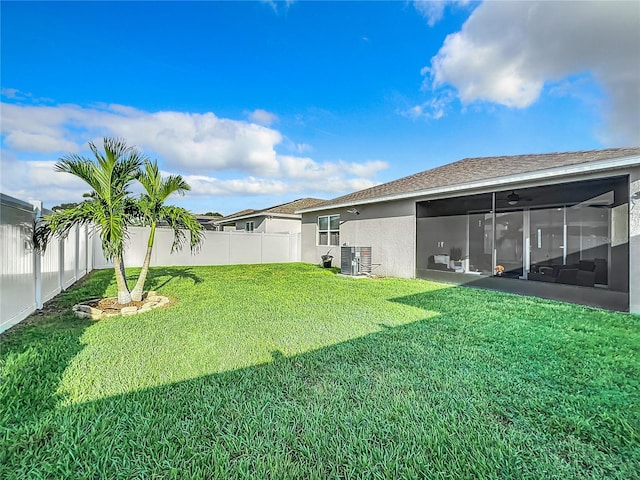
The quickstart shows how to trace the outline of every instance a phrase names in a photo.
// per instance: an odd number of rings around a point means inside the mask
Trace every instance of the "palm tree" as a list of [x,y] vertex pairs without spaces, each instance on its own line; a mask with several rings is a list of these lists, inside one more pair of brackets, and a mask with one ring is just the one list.
[[59,210],[48,216],[36,227],[34,238],[36,245],[44,250],[52,235],[64,236],[76,225],[90,224],[96,228],[100,236],[105,259],[113,261],[118,292],[118,304],[127,304],[131,302],[131,295],[127,285],[122,258],[124,247],[127,237],[127,228],[135,211],[135,204],[129,194],[129,186],[137,177],[146,157],[136,149],[127,145],[125,139],[113,138],[103,138],[103,153],[92,142],[88,142],[95,159],[88,158],[73,154],[60,158],[53,168],[59,172],[71,173],[84,181],[91,187],[92,191],[85,195],[86,199],[76,206],[65,210]]
[[163,180],[158,168],[157,162],[146,160],[137,180],[142,184],[145,191],[140,197],[137,206],[139,210],[138,214],[143,225],[150,226],[150,231],[146,253],[140,274],[131,295],[134,301],[141,301],[146,279],[148,273],[157,225],[161,222],[166,224],[173,229],[174,237],[171,251],[180,250],[186,239],[186,233],[188,233],[190,246],[192,252],[199,247],[204,237],[202,226],[192,214],[183,208],[163,204],[172,193],[182,195],[191,188],[180,175],[170,175]]

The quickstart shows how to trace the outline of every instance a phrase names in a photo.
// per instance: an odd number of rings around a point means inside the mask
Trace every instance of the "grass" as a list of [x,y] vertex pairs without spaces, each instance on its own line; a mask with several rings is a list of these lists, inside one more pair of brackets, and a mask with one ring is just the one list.
[[78,300],[116,294],[111,271],[96,271],[81,285],[59,296],[51,307],[0,337],[0,478],[531,478],[640,478],[640,317],[573,305],[414,280],[389,279],[355,280],[336,276],[333,271],[300,264],[257,266],[152,268],[148,286],[177,300],[175,306],[134,317],[116,317],[96,322],[77,320],[68,310]]

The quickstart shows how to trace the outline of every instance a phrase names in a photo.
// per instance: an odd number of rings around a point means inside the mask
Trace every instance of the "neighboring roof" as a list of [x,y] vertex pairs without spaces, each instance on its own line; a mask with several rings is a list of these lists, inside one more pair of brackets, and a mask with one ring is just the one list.
[[211,222],[214,221],[218,220],[222,218],[222,216],[213,215],[215,216],[207,215],[194,215],[198,222],[203,223]]
[[296,218],[300,218],[300,215],[295,213],[298,210],[309,208],[326,201],[322,199],[310,198],[302,198],[283,204],[278,205],[261,210],[248,209],[240,211],[224,217],[215,222],[217,225],[221,224],[234,222],[237,220],[260,216],[275,216]]
[[222,218],[222,216],[213,215],[194,215],[196,219],[204,229],[209,230],[213,230],[215,225],[216,221]]
[[258,210],[250,209],[246,209],[223,217],[216,222],[217,223],[224,221],[228,221],[237,217],[247,216],[245,215],[251,214],[257,211]]
[[283,214],[294,215],[296,211],[301,209],[310,208],[318,204],[327,201],[323,199],[311,198],[301,198],[303,199],[298,199],[291,202],[275,206],[264,210],[259,213],[274,213]]
[[322,210],[338,206],[354,205],[376,201],[382,201],[422,194],[430,190],[459,185],[472,184],[489,179],[499,184],[501,178],[593,162],[638,156],[640,155],[640,147],[572,152],[472,158],[468,158],[418,173],[396,180],[342,196],[304,209],[300,208],[299,212]]

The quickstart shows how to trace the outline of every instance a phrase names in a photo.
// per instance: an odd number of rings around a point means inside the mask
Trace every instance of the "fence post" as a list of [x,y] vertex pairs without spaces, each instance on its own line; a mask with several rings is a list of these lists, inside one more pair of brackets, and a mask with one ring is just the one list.
[[65,249],[64,248],[64,238],[60,237],[57,237],[59,253],[58,257],[59,259],[58,271],[59,285],[61,291],[65,291],[64,278],[65,259],[64,256]]
[[79,253],[80,249],[79,247],[80,241],[79,236],[80,238],[80,227],[76,223],[75,230],[75,235],[74,258],[75,256],[74,263],[74,271],[75,269],[74,276],[75,278],[74,283],[79,280]]
[[90,249],[89,244],[89,227],[87,224],[85,227],[85,269],[87,276],[90,272],[89,261],[89,253]]
[[[42,309],[43,305],[42,298],[42,258],[40,253],[36,251],[32,246],[34,276],[34,294],[35,306],[37,310]],[[34,229],[38,224],[42,216],[42,201],[29,201],[33,207],[34,225]]]

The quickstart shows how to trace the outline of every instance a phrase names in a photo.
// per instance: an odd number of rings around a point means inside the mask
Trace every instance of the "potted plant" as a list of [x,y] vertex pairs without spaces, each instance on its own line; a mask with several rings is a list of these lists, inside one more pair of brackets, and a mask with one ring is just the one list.
[[327,253],[321,256],[322,264],[323,268],[331,268],[333,256],[329,254],[331,250],[330,249]]

